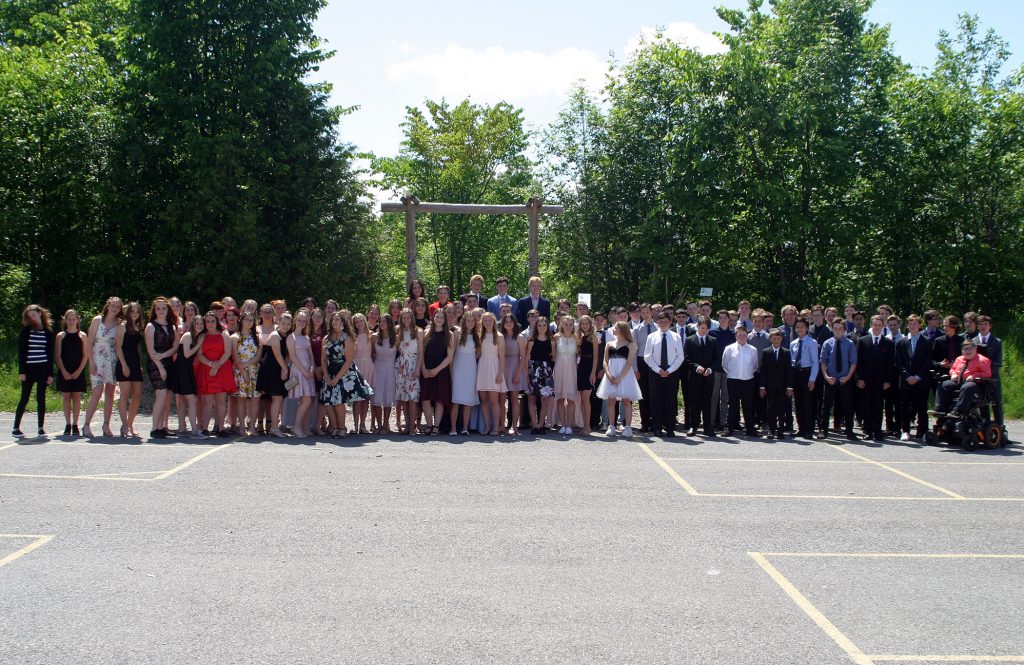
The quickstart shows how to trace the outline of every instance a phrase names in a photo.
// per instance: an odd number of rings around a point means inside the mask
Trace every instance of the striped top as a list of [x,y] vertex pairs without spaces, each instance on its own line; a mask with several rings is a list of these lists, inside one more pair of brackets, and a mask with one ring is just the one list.
[[35,368],[52,366],[54,358],[54,337],[52,331],[34,328],[27,326],[22,328],[19,340],[19,373],[25,373],[26,366],[31,366]]

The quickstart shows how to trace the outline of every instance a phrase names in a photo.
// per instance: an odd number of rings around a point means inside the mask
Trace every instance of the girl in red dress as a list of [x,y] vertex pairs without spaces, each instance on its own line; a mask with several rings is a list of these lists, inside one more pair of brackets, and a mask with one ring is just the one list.
[[226,411],[226,395],[236,391],[233,368],[231,360],[232,346],[228,334],[222,327],[216,315],[211,311],[204,316],[204,334],[200,350],[197,356],[195,371],[197,391],[204,403],[204,414],[207,419],[211,412],[215,413],[215,421],[213,430],[218,436],[227,437],[230,433],[224,426]]

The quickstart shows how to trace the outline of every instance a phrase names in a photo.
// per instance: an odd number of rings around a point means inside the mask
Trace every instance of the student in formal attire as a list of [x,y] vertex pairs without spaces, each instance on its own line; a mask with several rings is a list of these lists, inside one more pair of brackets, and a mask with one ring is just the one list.
[[853,332],[855,327],[854,315],[858,309],[857,305],[852,302],[847,302],[844,307],[844,323],[846,327],[846,331],[847,335]]
[[[832,328],[826,323],[824,316],[824,307],[819,304],[811,306],[810,313],[811,324],[808,335],[814,338],[818,345],[819,351],[826,341],[833,338]],[[816,425],[818,429],[823,428],[828,429],[828,424],[822,420],[825,382],[818,381],[814,392]]]
[[709,331],[709,335],[717,341],[716,349],[717,355],[712,365],[713,377],[711,400],[711,418],[717,430],[725,430],[729,421],[729,396],[727,378],[721,367],[721,358],[725,348],[736,341],[736,336],[734,330],[729,324],[729,312],[723,309],[718,311],[718,327]]
[[[504,362],[503,369],[506,392],[500,396],[501,404],[499,420],[502,430],[515,435],[519,435],[520,409],[520,393],[527,389],[525,352],[527,339],[521,336],[518,321],[510,310],[501,315],[499,332],[503,347]],[[509,418],[510,428],[505,428],[506,416],[506,399]]]
[[837,319],[832,323],[833,337],[823,343],[820,354],[820,373],[824,396],[823,409],[819,425],[819,438],[826,438],[833,407],[836,421],[842,415],[846,437],[852,440],[856,439],[853,429],[854,417],[852,406],[852,388],[858,361],[856,347],[852,341],[846,337],[846,327],[844,321]]
[[436,290],[437,296],[437,300],[433,303],[429,305],[428,312],[432,319],[434,312],[440,309],[444,310],[449,302],[451,292],[448,286],[444,285],[439,285]]
[[634,369],[636,378],[641,388],[642,398],[639,402],[640,426],[640,433],[642,434],[652,431],[652,419],[649,399],[650,368],[643,359],[647,337],[658,330],[658,325],[653,318],[653,310],[650,304],[643,302],[639,309],[641,319],[631,330],[638,350],[636,363]]
[[[770,347],[771,343],[768,332],[764,326],[764,309],[755,309],[752,314],[752,319],[754,327],[748,336],[748,343],[756,349],[759,359],[762,351]],[[766,401],[756,390],[753,399],[753,419],[756,426],[763,427],[765,423]],[[759,367],[755,375],[755,385],[760,386]]]
[[747,300],[742,300],[738,303],[737,310],[737,325],[743,325],[748,330],[748,334],[753,329],[752,308],[751,303]]
[[576,407],[579,397],[579,391],[577,387],[578,363],[580,346],[575,331],[575,322],[571,316],[562,316],[558,329],[553,338],[555,361],[553,371],[553,388],[557,406],[558,420],[560,425],[559,434],[573,434],[572,424],[576,422]]
[[[168,434],[169,411],[167,407],[171,393],[178,390],[178,372],[173,358],[178,352],[178,340],[181,334],[178,325],[178,321],[166,298],[158,297],[153,301],[146,320],[140,336],[144,341],[147,351],[147,373],[154,391],[151,438],[165,438]],[[128,436],[137,436],[130,423],[126,431]],[[192,384],[183,384],[180,389],[184,392],[195,385],[193,380]],[[185,430],[181,427],[179,434],[184,436]],[[122,425],[122,436],[126,428]],[[129,424],[134,416],[129,418]]]
[[960,322],[958,317],[954,315],[948,315],[942,321],[944,333],[934,337],[932,345],[933,359],[933,369],[943,375],[948,374],[949,369],[960,354],[961,347],[964,337],[960,333]]
[[832,322],[837,318],[839,318],[838,308],[830,306],[825,308],[824,317],[826,322],[831,326]]
[[590,310],[589,306],[585,303],[581,302],[577,302],[575,306],[575,317],[577,321],[584,316],[590,316]]
[[389,300],[387,308],[387,313],[391,316],[393,321],[397,322],[399,320],[402,308],[402,302],[396,298]]
[[871,327],[867,335],[862,336],[857,343],[857,355],[858,361],[856,369],[857,387],[862,391],[864,411],[864,425],[865,439],[883,440],[885,436],[882,426],[883,410],[883,395],[893,382],[895,373],[895,361],[894,346],[891,340],[883,336],[884,321],[881,316],[876,315],[871,318]]
[[594,388],[590,395],[590,429],[603,429],[606,425],[605,402],[597,396],[596,389],[604,374],[603,365],[604,351],[606,343],[606,334],[607,318],[604,312],[596,311],[593,316],[594,332],[597,343],[596,352],[596,371],[593,384]]
[[963,320],[964,326],[963,334],[966,339],[973,339],[978,333],[978,321],[979,315],[975,312],[971,311],[964,314]]
[[335,299],[328,299],[325,304],[324,311],[326,323],[326,326],[329,330],[329,323],[334,313],[340,311],[340,305]]
[[516,315],[521,326],[525,328],[529,326],[528,315],[531,310],[535,310],[546,319],[550,316],[551,310],[549,301],[541,296],[543,282],[539,276],[531,276],[528,283],[529,294],[517,301]]
[[806,318],[797,318],[793,326],[797,337],[790,344],[790,355],[792,359],[794,376],[793,381],[794,394],[793,409],[798,428],[797,436],[807,439],[813,439],[815,422],[813,396],[819,370],[819,351],[816,341],[807,335],[809,324]]
[[81,409],[81,396],[86,388],[84,373],[88,358],[88,336],[80,330],[80,316],[76,310],[69,308],[62,319],[63,330],[56,336],[55,357],[57,368],[56,389],[63,394],[63,409],[66,424],[63,435],[79,435],[78,421]]
[[[545,419],[550,412],[550,403],[554,395],[553,374],[554,356],[547,317],[539,316],[535,320],[527,343],[526,354],[528,361],[528,379],[529,383],[528,400],[528,407],[531,423],[531,434],[539,434],[546,430]],[[537,405],[538,400],[540,402],[539,415]]]
[[91,352],[89,368],[92,387],[92,394],[86,409],[85,422],[82,432],[85,437],[92,437],[91,422],[100,399],[104,399],[103,436],[113,437],[110,427],[116,383],[115,369],[117,362],[115,343],[117,332],[124,315],[122,302],[120,298],[113,296],[108,298],[100,314],[93,318],[88,333],[88,344]]
[[46,389],[53,381],[53,370],[55,351],[55,337],[52,331],[49,312],[44,308],[35,304],[30,304],[23,311],[21,319],[22,323],[18,346],[18,377],[21,384],[21,395],[17,405],[12,434],[15,438],[23,436],[20,425],[31,395],[32,387],[36,388],[36,400],[38,431],[39,436],[45,436],[44,422],[46,411]]
[[422,331],[426,331],[429,326],[431,317],[426,299],[422,298],[418,298],[412,305],[411,310],[413,314],[414,324]]
[[234,411],[238,423],[232,423],[234,433],[250,436],[255,436],[255,422],[261,397],[256,387],[262,346],[255,325],[255,316],[251,313],[243,313],[239,321],[239,330],[232,337],[232,359],[235,377],[236,390],[230,397],[235,406]]
[[938,337],[943,334],[942,325],[943,320],[940,312],[934,309],[926,310],[923,316],[925,323],[925,328],[922,332],[926,339],[932,342],[934,351],[935,342]]
[[730,400],[727,433],[730,437],[740,426],[740,408],[742,407],[745,432],[750,437],[758,434],[753,418],[753,399],[757,388],[755,377],[759,364],[758,350],[748,343],[748,330],[740,323],[735,329],[735,341],[724,349],[722,356],[722,371],[727,377]]
[[412,309],[412,305],[417,299],[422,298],[426,301],[426,292],[422,282],[418,279],[414,279],[410,281],[407,290],[407,298],[404,306],[408,308]]
[[762,351],[759,366],[759,390],[761,397],[766,400],[765,438],[784,439],[785,407],[787,396],[791,397],[793,393],[793,368],[790,357],[789,349],[782,345],[783,336],[780,330],[773,328],[769,334],[770,346]]
[[375,304],[371,304],[368,308],[365,316],[367,324],[367,327],[371,334],[376,333],[378,328],[381,316],[381,311],[379,305]]
[[[375,379],[374,371],[375,367],[372,357],[372,332],[369,327],[366,317],[357,313],[352,318],[353,327],[354,357],[354,367],[368,385],[373,386]],[[368,435],[369,431],[366,426],[366,418],[370,407],[369,399],[355,401],[353,407],[354,426],[352,431]]]
[[477,381],[478,360],[480,353],[479,337],[476,330],[475,320],[473,312],[467,310],[463,316],[460,326],[454,331],[457,339],[451,374],[452,386],[451,409],[451,424],[449,435],[454,436],[458,434],[468,435],[472,407],[479,404],[479,396],[476,389]]
[[696,334],[688,336],[684,344],[684,362],[688,370],[688,395],[690,402],[688,408],[689,420],[687,424],[689,437],[695,435],[698,426],[702,423],[704,434],[714,438],[715,432],[711,414],[711,393],[714,380],[712,366],[719,357],[716,339],[709,336],[710,319],[703,316],[698,318]]
[[916,417],[916,428],[915,437],[919,438],[923,436],[928,428],[927,406],[928,402],[932,356],[932,344],[921,334],[922,320],[917,314],[911,314],[907,319],[907,335],[899,338],[896,342],[896,360],[899,388],[901,393],[900,436],[901,441],[910,441],[910,425]]
[[[973,340],[965,340],[962,344],[962,355],[958,357],[950,368],[949,379],[941,383],[937,389],[935,409],[928,414],[940,417],[944,416],[954,420],[961,419],[970,407],[978,391],[976,380],[992,378],[991,360],[977,352],[977,347]],[[960,392],[959,397],[953,403],[953,393],[959,388]]]
[[854,313],[854,328],[852,332],[847,335],[856,343],[862,337],[868,334],[868,326],[866,325],[867,319],[866,314],[862,311],[858,311]]
[[343,384],[354,362],[354,342],[347,324],[338,311],[328,318],[328,333],[324,340],[319,361],[324,379],[318,398],[319,402],[327,407],[330,424],[330,438],[341,439],[346,436],[346,393]]
[[139,409],[142,392],[142,363],[140,349],[143,337],[144,322],[140,303],[132,301],[125,308],[125,320],[119,325],[115,340],[115,350],[118,360],[115,373],[119,385],[120,397],[118,406],[121,423],[119,435],[123,438],[138,438],[138,434],[134,429],[134,422]]
[[978,334],[973,338],[979,353],[989,359],[991,367],[991,375],[994,385],[994,402],[992,408],[994,421],[1002,427],[1004,423],[1000,371],[1002,364],[1002,340],[991,333],[992,324],[991,317],[985,315],[977,316]]
[[390,314],[384,314],[372,340],[374,372],[373,396],[371,397],[373,432],[377,434],[391,432],[390,423],[392,409],[395,403],[396,393],[396,364],[398,349],[396,341],[396,329],[394,320]]
[[623,420],[622,436],[631,438],[632,402],[641,398],[641,391],[636,379],[634,364],[637,349],[628,323],[620,321],[612,329],[614,338],[606,345],[604,360],[605,375],[598,388],[598,396],[608,402],[609,424],[606,435],[613,438],[616,434],[616,405],[621,403],[621,413]]
[[459,296],[459,299],[468,306],[467,299],[470,294],[476,297],[477,306],[484,307],[489,299],[482,292],[484,281],[483,275],[475,274],[470,278],[470,290],[466,293]]
[[677,414],[678,370],[683,365],[684,355],[682,341],[679,335],[671,329],[671,314],[662,310],[657,319],[658,330],[647,337],[644,348],[643,361],[649,369],[648,378],[650,384],[648,392],[652,422],[652,432],[656,435],[674,438]]
[[420,395],[424,417],[429,436],[438,436],[446,407],[451,404],[452,395],[451,364],[453,360],[457,338],[450,330],[447,318],[443,309],[435,309],[431,318],[431,325],[424,338],[423,349],[423,359],[421,365],[421,384]]
[[[289,378],[287,338],[292,330],[292,315],[286,311],[277,316],[277,328],[269,337],[266,346],[270,349],[264,351],[258,382],[258,390],[270,397],[270,405],[268,411],[267,433],[275,437],[284,436],[280,427],[280,419],[282,414],[284,398],[288,391],[286,384]],[[331,318],[341,318],[340,312],[336,312]]]
[[202,424],[205,428],[210,416],[214,416],[214,425],[209,433],[224,437],[230,435],[225,424],[227,407],[226,396],[236,390],[231,355],[231,340],[221,324],[215,312],[211,310],[203,318],[205,328],[202,343],[197,355],[196,376],[197,391],[204,403]]
[[507,277],[501,276],[495,282],[495,287],[498,295],[493,296],[486,301],[486,309],[490,312],[500,321],[501,319],[501,306],[505,303],[515,308],[516,300],[508,293],[509,281]]
[[325,426],[327,419],[327,407],[319,403],[318,397],[321,391],[323,384],[322,366],[321,362],[323,341],[327,334],[327,313],[316,307],[310,315],[310,327],[308,335],[314,360],[315,394],[311,408],[312,423],[311,436],[318,436],[326,431]]
[[478,308],[479,304],[478,297],[474,294],[471,293],[460,296],[464,305],[465,311],[472,312]]
[[[885,427],[889,436],[896,437],[902,434],[902,406],[901,402],[902,394],[898,379],[893,381],[889,388],[884,394]],[[901,331],[902,321],[898,315],[892,313],[888,305],[880,305],[879,310],[890,310],[887,314],[880,313],[884,318],[886,324],[882,334],[892,340],[896,350],[899,341],[903,336]]]
[[479,359],[477,365],[476,388],[479,397],[482,422],[479,432],[498,437],[502,432],[500,428],[503,424],[502,411],[500,407],[501,398],[507,391],[505,384],[505,339],[498,329],[497,320],[491,312],[484,312],[481,321],[481,326],[478,338],[479,346]]
[[[395,399],[397,406],[397,422],[399,434],[409,435],[415,432],[416,424],[419,420],[420,380],[422,369],[423,330],[416,325],[413,314],[409,308],[404,308],[400,314],[396,337],[398,349],[395,365],[396,373],[396,390]],[[404,430],[402,426],[403,418],[405,422]]]
[[579,358],[576,370],[576,386],[583,424],[582,435],[587,436],[591,435],[592,421],[592,407],[591,398],[597,383],[597,373],[600,356],[598,355],[599,343],[593,319],[588,315],[584,314],[579,318],[575,332],[579,353]]

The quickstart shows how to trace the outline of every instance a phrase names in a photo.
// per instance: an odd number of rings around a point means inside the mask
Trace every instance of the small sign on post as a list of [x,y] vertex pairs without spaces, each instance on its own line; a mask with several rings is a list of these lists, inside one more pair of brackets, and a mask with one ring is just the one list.
[[702,287],[700,290],[700,297],[709,298],[713,296],[714,289],[710,287]]
[[578,293],[578,300],[577,302],[585,304],[588,308],[592,308],[591,297],[591,293]]

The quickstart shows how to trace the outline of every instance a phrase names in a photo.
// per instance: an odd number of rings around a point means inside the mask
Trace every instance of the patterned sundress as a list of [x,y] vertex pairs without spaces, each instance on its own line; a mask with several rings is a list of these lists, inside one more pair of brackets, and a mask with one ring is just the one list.
[[115,367],[118,362],[115,349],[115,344],[118,324],[108,329],[101,319],[91,354],[92,368],[90,372],[93,386],[116,383],[116,376]]
[[319,397],[320,403],[329,406],[333,406],[368,400],[373,394],[373,390],[361,375],[354,361],[348,371],[336,385],[332,386],[328,385],[327,380],[337,374],[344,365],[345,361],[344,347],[347,336],[343,333],[338,341],[327,337],[323,342],[327,357],[327,371]]
[[417,337],[409,331],[404,331],[402,340],[399,345],[399,351],[396,361],[396,401],[401,402],[405,401],[418,402],[420,398],[420,379],[414,376],[419,360],[420,349]]
[[[250,399],[259,397],[260,393],[256,387],[259,368],[257,363],[240,368],[237,365],[234,369],[234,374],[237,391],[232,395]],[[237,342],[237,353],[240,360],[244,362],[256,357],[259,351],[259,346],[250,334]]]

